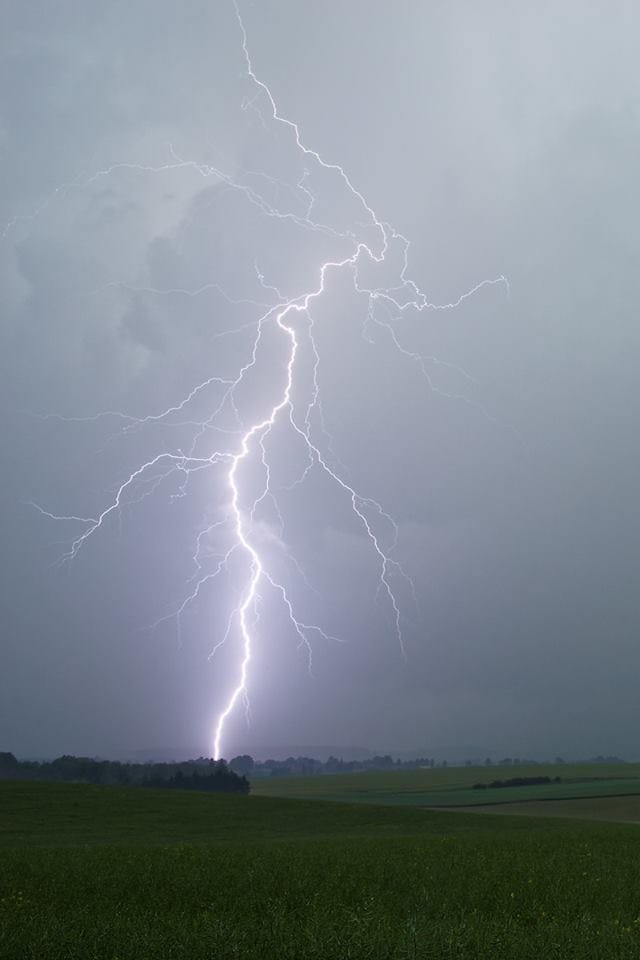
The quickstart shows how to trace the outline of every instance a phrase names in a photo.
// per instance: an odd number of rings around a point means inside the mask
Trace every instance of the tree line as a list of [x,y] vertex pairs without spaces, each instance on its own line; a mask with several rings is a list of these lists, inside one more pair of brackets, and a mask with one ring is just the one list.
[[50,761],[20,761],[12,753],[0,752],[0,779],[10,779],[73,782],[109,785],[134,786],[247,794],[251,787],[245,775],[230,768],[224,760],[217,761],[203,757],[178,763],[134,763],[64,755]]
[[395,759],[389,755],[377,755],[369,758],[349,761],[331,756],[324,762],[308,756],[287,757],[283,760],[268,759],[263,761],[257,761],[251,755],[243,754],[232,758],[229,762],[230,769],[249,777],[258,778],[284,776],[303,776],[358,772],[372,770],[392,770],[447,767],[447,760],[437,761],[433,758],[422,757],[410,760]]
[[552,779],[548,776],[530,776],[528,777],[516,777],[505,779],[499,779],[493,780],[487,783],[483,782],[478,782],[473,785],[474,790],[495,789],[513,787],[543,785],[552,783],[557,784],[561,783],[561,779],[558,775]]

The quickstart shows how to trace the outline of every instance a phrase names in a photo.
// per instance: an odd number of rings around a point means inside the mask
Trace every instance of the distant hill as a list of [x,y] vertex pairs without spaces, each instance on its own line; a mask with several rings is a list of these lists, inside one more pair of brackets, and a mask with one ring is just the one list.
[[268,759],[283,760],[289,757],[308,757],[324,762],[331,756],[349,761],[365,760],[370,758],[375,754],[370,750],[359,746],[317,745],[300,745],[296,744],[286,745],[258,745],[254,744],[236,749],[230,754],[229,759],[234,755],[246,753],[261,761]]

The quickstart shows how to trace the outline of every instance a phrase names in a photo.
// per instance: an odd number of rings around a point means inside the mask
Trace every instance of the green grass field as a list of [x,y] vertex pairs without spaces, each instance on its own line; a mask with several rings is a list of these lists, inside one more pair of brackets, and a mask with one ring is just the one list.
[[0,783],[0,956],[5,960],[137,960],[246,958],[250,960],[388,960],[457,958],[513,960],[598,958],[624,960],[640,956],[640,893],[637,883],[640,837],[637,827],[569,821],[441,812],[401,806],[381,806],[261,797],[238,797],[73,785],[10,783]]
[[534,800],[482,807],[478,805],[471,808],[476,812],[513,815],[523,815],[529,817],[564,817],[624,823],[640,824],[640,795],[623,795],[562,799],[539,802]]
[[[256,780],[252,785],[253,794],[263,796],[416,806],[465,806],[522,801],[532,799],[561,799],[636,794],[640,795],[640,764],[566,764],[562,765],[444,768],[383,772],[379,771],[323,776],[297,777],[276,777]],[[558,784],[479,790],[472,789],[474,783],[516,777],[561,776],[562,782]]]

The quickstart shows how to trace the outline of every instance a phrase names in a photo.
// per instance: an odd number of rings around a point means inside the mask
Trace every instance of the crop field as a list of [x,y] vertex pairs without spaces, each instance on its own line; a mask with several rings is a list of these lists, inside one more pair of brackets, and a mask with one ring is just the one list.
[[[440,806],[451,807],[513,802],[534,799],[562,799],[640,794],[640,764],[593,764],[442,768],[298,777],[276,777],[256,780],[252,785],[253,793],[262,796],[331,800],[410,806]],[[480,790],[473,790],[474,783],[534,776],[560,777],[562,783]]]
[[532,800],[501,805],[482,806],[478,805],[473,807],[474,812],[483,812],[495,814],[514,814],[539,817],[565,817],[614,822],[640,824],[640,795],[620,795],[551,800],[542,802]]
[[0,957],[4,960],[137,960],[245,958],[249,960],[405,960],[409,958],[520,960],[596,958],[624,960],[640,956],[640,891],[637,884],[640,832],[633,826],[423,810],[418,808],[255,797],[241,797],[88,786],[0,782]]

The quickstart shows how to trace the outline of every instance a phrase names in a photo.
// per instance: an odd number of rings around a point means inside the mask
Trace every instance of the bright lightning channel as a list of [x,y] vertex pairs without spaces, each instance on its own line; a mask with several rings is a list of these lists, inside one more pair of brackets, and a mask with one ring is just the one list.
[[[328,271],[350,271],[355,291],[369,299],[364,337],[372,325],[387,332],[397,352],[418,366],[431,389],[453,399],[472,402],[462,395],[445,393],[433,384],[427,366],[442,362],[409,350],[398,339],[393,320],[407,311],[452,310],[485,286],[502,285],[509,290],[505,276],[483,280],[450,304],[431,304],[423,291],[407,275],[410,244],[407,238],[384,222],[353,183],[341,165],[324,160],[318,152],[305,145],[298,124],[281,114],[269,86],[256,75],[249,51],[247,34],[237,0],[233,0],[248,80],[253,84],[254,94],[243,101],[242,108],[255,111],[265,129],[267,120],[289,130],[306,169],[296,185],[306,207],[303,215],[281,210],[251,186],[214,167],[181,158],[172,150],[172,162],[156,167],[121,162],[90,176],[87,185],[122,168],[147,173],[191,168],[203,177],[215,177],[259,209],[265,216],[288,220],[303,229],[315,231],[351,248],[350,255],[320,263],[317,288],[292,298],[285,297],[277,287],[268,284],[256,263],[255,270],[260,285],[274,302],[261,304],[254,300],[233,300],[216,284],[208,284],[194,291],[145,289],[148,294],[197,296],[207,290],[214,290],[230,303],[247,303],[264,309],[259,319],[238,329],[255,328],[250,355],[235,377],[211,377],[198,385],[180,402],[160,413],[138,418],[114,411],[99,415],[120,420],[125,434],[149,424],[185,415],[178,423],[196,428],[189,451],[162,452],[135,469],[119,487],[113,500],[95,517],[61,516],[32,503],[39,511],[52,519],[76,522],[84,526],[62,559],[73,559],[88,540],[126,503],[137,502],[153,493],[159,484],[176,472],[185,478],[176,496],[183,496],[192,473],[223,465],[230,501],[227,515],[199,532],[194,557],[197,585],[169,617],[179,618],[205,585],[220,575],[236,552],[244,554],[249,568],[239,598],[230,614],[221,640],[212,648],[211,657],[232,635],[237,622],[242,650],[236,682],[228,694],[213,728],[212,755],[216,760],[222,756],[226,724],[241,700],[248,712],[249,671],[254,649],[254,636],[263,586],[278,594],[312,669],[311,635],[337,641],[317,625],[300,620],[286,588],[272,575],[252,533],[257,507],[269,497],[283,526],[276,497],[270,485],[270,469],[265,443],[277,420],[284,416],[307,452],[307,466],[290,488],[303,482],[314,468],[322,471],[346,498],[371,547],[378,566],[378,595],[386,598],[400,650],[406,656],[402,625],[404,619],[394,583],[401,579],[416,597],[413,583],[399,561],[392,556],[398,537],[398,525],[376,500],[362,495],[346,480],[346,471],[334,455],[324,423],[318,376],[320,358],[314,337],[312,303],[323,295]],[[236,391],[257,364],[265,325],[274,323],[281,333],[287,370],[277,402],[259,419],[244,427],[235,401]],[[376,237],[375,243],[312,219],[316,198],[307,183],[310,174],[309,163],[339,177],[352,200],[359,205]],[[292,395],[301,335],[296,320],[307,317],[306,335],[313,357],[311,395],[302,418],[297,417]],[[368,261],[381,265],[391,249],[402,256],[395,287],[366,287],[361,280],[359,269]],[[265,479],[263,488],[247,509],[243,502],[240,468],[259,449]],[[203,572],[201,552],[203,540],[218,526],[230,530],[233,543],[210,572]],[[203,421],[192,420],[187,413],[190,402],[213,387],[223,391],[209,416]],[[216,450],[208,456],[197,456],[198,442],[213,431],[232,439],[240,437],[234,448]],[[216,420],[230,407],[240,428],[236,430],[223,429]],[[312,434],[312,413],[316,414],[328,454],[323,454]],[[376,527],[380,521],[391,531],[390,545],[386,547]],[[251,176],[291,190],[296,189],[255,171]],[[4,235],[21,219],[16,217],[6,225]],[[289,557],[299,574],[307,581],[295,558]],[[57,190],[54,195],[72,188],[68,186]],[[485,408],[473,403],[486,416]]]

